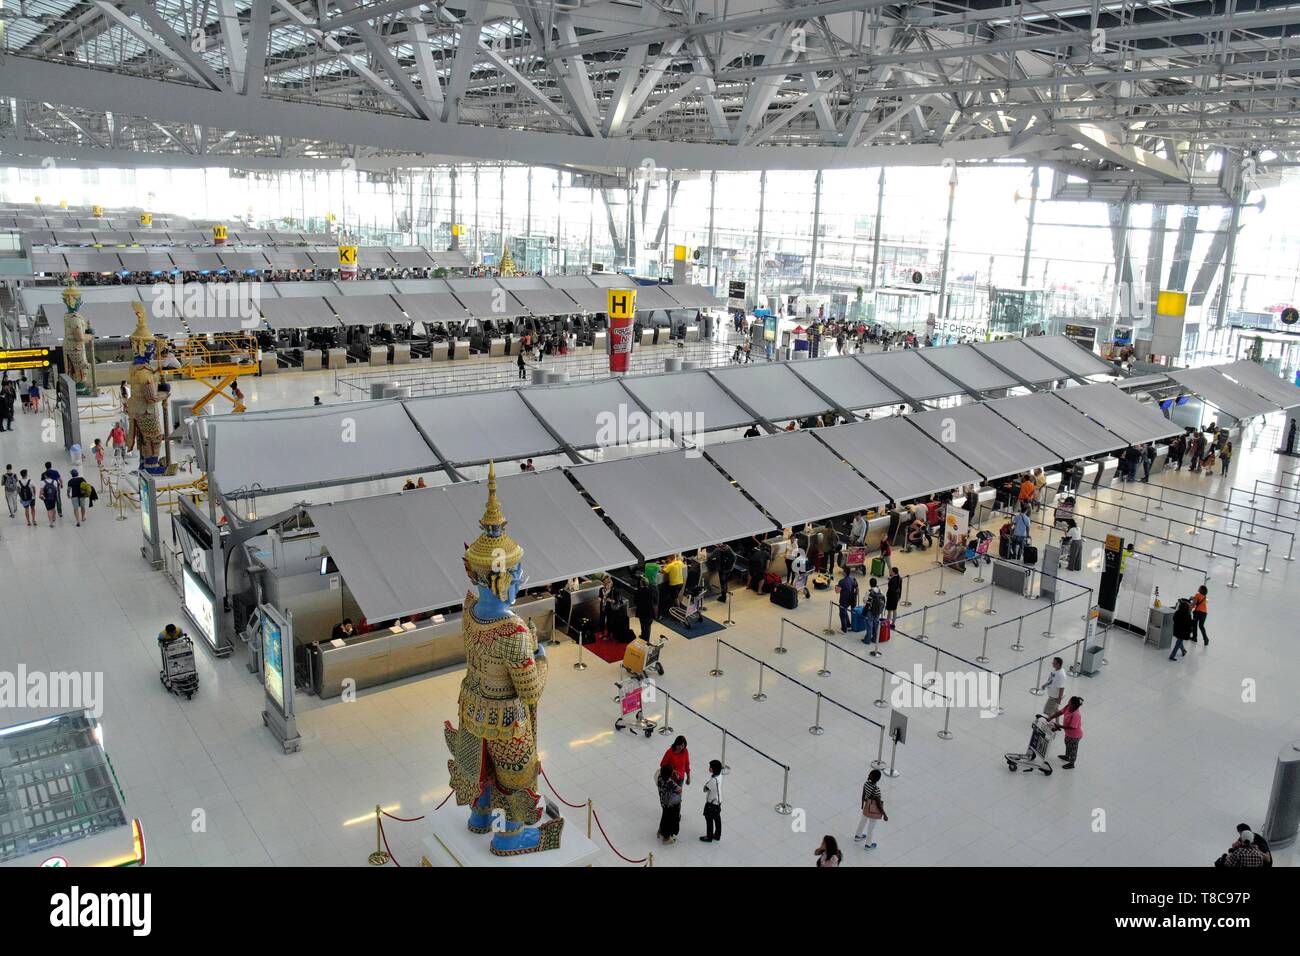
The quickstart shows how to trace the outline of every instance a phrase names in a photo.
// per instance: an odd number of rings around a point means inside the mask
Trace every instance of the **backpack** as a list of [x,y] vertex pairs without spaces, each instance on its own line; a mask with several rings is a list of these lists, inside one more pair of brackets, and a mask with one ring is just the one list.
[[53,508],[58,499],[58,486],[52,481],[46,481],[41,490],[41,497],[48,507]]
[[20,501],[25,503],[33,501],[35,497],[35,491],[29,478],[25,483],[19,485],[18,489]]
[[12,472],[5,472],[3,479],[3,484],[4,490],[8,493],[14,492],[18,486],[18,476]]
[[884,597],[878,589],[874,589],[869,593],[867,601],[867,608],[871,617],[879,617],[881,613],[884,609],[885,601]]

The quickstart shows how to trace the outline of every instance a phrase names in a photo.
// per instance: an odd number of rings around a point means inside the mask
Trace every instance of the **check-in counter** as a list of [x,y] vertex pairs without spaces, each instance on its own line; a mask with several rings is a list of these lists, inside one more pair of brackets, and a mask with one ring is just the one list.
[[1151,466],[1151,472],[1156,473],[1164,471],[1168,460],[1169,446],[1166,444],[1155,444],[1155,456]]
[[305,371],[317,371],[322,369],[322,358],[320,350],[315,348],[307,348],[302,351],[303,360],[301,368]]
[[1044,471],[1045,483],[1043,501],[1049,501],[1054,500],[1055,495],[1059,492],[1062,481],[1062,476],[1060,472],[1052,471]]
[[640,341],[640,346],[649,346],[655,343],[655,330],[652,328],[643,328],[641,332]]
[[471,345],[469,339],[455,339],[452,357],[455,360],[463,360],[469,358]]
[[573,628],[584,628],[584,623],[597,620],[599,613],[599,594],[602,581],[598,578],[582,578],[574,590],[566,590],[556,597],[555,610],[556,620],[572,638],[578,632]]
[[866,544],[869,550],[879,551],[879,540],[887,531],[891,520],[887,513],[867,520],[867,531]]
[[278,356],[275,350],[271,349],[262,350],[259,361],[260,372],[265,375],[279,371]]
[[346,368],[348,363],[348,357],[346,348],[336,347],[328,348],[327,361],[327,368],[334,369]]
[[430,362],[447,361],[450,353],[450,345],[446,340],[432,343],[430,349]]
[[1096,486],[1100,488],[1104,488],[1109,486],[1115,477],[1119,462],[1119,458],[1112,456],[1108,456],[1100,460],[1100,467],[1096,482]]
[[685,332],[685,342],[696,342],[700,341],[700,329],[698,325],[691,325],[686,327]]
[[385,344],[368,346],[368,364],[371,366],[384,366],[389,364],[389,347]]
[[[327,640],[309,646],[313,687],[319,698],[339,697],[345,680],[351,679],[358,690],[464,663],[464,649],[461,631],[461,614],[457,613],[440,620],[430,619],[413,626],[403,625],[342,640]],[[539,642],[548,643],[553,637],[555,600],[551,595],[523,596],[514,607],[517,615],[535,625]]]
[[491,338],[489,341],[489,357],[503,357],[506,353],[505,344],[505,340],[502,336],[501,338]]
[[591,349],[594,353],[604,353],[607,349],[607,331],[597,331],[593,333],[593,341]]
[[396,365],[401,364],[409,364],[411,360],[411,352],[410,343],[394,343],[391,347],[392,364]]
[[1084,463],[1082,478],[1077,487],[1082,488],[1088,486],[1096,486],[1102,465],[1097,460],[1090,460]]
[[518,355],[521,349],[521,338],[515,334],[507,340],[505,348],[505,354],[509,356],[514,356]]

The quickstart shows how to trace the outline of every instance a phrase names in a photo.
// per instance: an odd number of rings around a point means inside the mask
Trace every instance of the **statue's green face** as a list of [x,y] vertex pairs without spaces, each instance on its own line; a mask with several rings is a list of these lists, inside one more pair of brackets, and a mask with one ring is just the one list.
[[67,312],[71,313],[78,310],[82,303],[82,296],[79,294],[65,295],[64,299]]

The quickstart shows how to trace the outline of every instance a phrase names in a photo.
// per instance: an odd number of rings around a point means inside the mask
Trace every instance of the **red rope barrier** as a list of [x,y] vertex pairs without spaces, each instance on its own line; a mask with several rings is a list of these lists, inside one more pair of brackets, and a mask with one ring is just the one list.
[[383,828],[382,819],[378,821],[379,831],[386,851],[392,863],[400,869],[402,865],[397,861],[392,853],[387,840],[386,833]]
[[623,854],[613,845],[603,827],[597,815],[593,809],[592,815],[602,836],[606,841],[608,846],[619,858],[630,864],[638,864],[645,863],[649,857],[636,860],[630,859]]
[[547,785],[552,791],[552,792],[560,802],[571,808],[577,809],[586,807],[586,804],[578,804],[572,803],[564,799],[555,789],[544,769],[539,762],[539,769]]
[[[417,822],[426,819],[427,815],[423,815],[413,818],[402,818],[381,810],[382,815],[399,822]],[[454,794],[453,790],[430,812],[436,812],[441,809]]]

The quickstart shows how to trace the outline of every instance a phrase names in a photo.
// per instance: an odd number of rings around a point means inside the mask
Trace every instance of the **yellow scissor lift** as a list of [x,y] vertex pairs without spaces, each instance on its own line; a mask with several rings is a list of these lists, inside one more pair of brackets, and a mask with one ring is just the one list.
[[238,396],[227,392],[240,376],[254,374],[259,371],[258,356],[259,347],[255,336],[241,333],[221,333],[213,336],[211,341],[204,337],[189,337],[172,346],[171,353],[181,362],[179,367],[159,369],[164,377],[187,378],[208,386],[209,391],[191,407],[195,414],[216,397],[220,396],[231,402],[235,412],[244,412],[245,406]]

